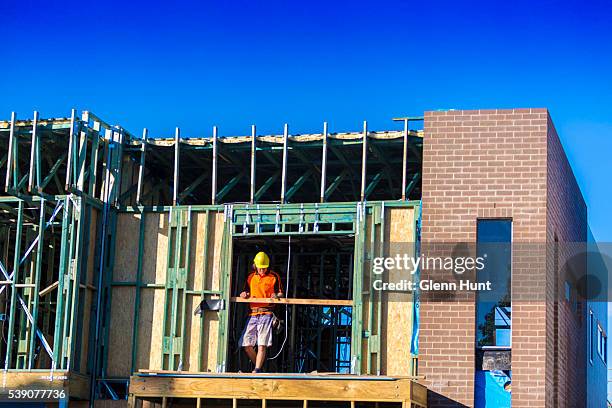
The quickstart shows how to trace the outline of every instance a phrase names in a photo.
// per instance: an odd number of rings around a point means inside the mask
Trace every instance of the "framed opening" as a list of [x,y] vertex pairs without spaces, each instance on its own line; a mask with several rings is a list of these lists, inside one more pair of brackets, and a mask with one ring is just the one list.
[[[253,269],[253,258],[257,252],[264,251],[270,256],[270,269],[279,275],[285,299],[289,302],[299,299],[300,304],[274,304],[274,313],[281,322],[280,328],[274,330],[272,346],[267,349],[266,361],[263,368],[266,372],[289,373],[327,372],[350,373],[352,320],[354,235],[300,236],[267,236],[235,237],[233,244],[232,279],[231,295],[236,298],[243,291],[248,275]],[[228,372],[250,372],[254,367],[238,343],[250,312],[250,303],[233,302],[230,311],[230,329],[228,357]]]

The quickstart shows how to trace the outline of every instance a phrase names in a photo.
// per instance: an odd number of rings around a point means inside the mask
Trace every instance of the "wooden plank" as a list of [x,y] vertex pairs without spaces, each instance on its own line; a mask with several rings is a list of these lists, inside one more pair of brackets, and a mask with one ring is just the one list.
[[[59,282],[60,281],[56,281],[50,285],[39,292],[39,296],[43,297],[44,296],[56,289],[57,289]],[[0,282],[0,283],[4,284],[4,282]]]
[[420,405],[427,408],[427,387],[415,381],[411,382],[411,401]]
[[231,300],[232,302],[241,303],[258,303],[281,304],[308,305],[331,306],[353,306],[353,300],[344,300],[322,299],[294,298],[282,298],[278,299],[260,298],[248,298],[246,299],[238,297],[232,297]]
[[411,385],[413,381],[409,379],[386,380],[362,379],[345,380],[341,379],[273,379],[264,377],[260,378],[226,378],[220,377],[202,378],[178,377],[131,376],[129,392],[138,397],[213,398],[252,399],[314,401],[360,401],[401,402],[410,399]]

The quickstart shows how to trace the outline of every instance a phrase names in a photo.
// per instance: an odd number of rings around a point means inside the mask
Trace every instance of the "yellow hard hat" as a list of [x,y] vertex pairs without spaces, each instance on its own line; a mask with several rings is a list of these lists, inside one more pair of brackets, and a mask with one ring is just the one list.
[[258,252],[255,257],[254,259],[254,263],[257,268],[268,268],[269,266],[270,261],[268,255],[264,252]]

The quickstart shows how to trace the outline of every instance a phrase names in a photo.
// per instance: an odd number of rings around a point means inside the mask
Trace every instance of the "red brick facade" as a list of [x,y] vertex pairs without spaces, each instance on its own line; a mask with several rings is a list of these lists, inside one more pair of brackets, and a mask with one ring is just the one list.
[[[515,109],[511,110],[491,110],[426,112],[423,155],[422,242],[475,242],[477,218],[511,218],[513,223],[513,242],[545,245],[555,233],[560,240],[585,241],[586,209],[546,109]],[[536,407],[553,406],[553,386],[568,380],[564,367],[555,367],[555,321],[566,327],[573,319],[560,312],[556,321],[549,300],[554,300],[553,272],[544,251],[522,255],[515,252],[512,262],[512,407]],[[419,373],[424,375],[431,394],[430,406],[474,406],[475,348],[475,304],[472,300],[457,302],[422,302],[421,313]],[[566,225],[565,230],[559,229],[559,223]],[[571,202],[563,195],[572,195]],[[552,372],[558,369],[557,378]]]

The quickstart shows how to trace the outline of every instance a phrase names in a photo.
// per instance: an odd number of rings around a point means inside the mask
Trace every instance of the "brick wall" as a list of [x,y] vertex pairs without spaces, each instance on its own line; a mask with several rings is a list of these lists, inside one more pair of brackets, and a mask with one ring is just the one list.
[[[549,123],[547,109],[514,109],[510,110],[491,110],[426,112],[423,158],[423,183],[422,242],[475,242],[477,218],[510,217],[513,221],[513,243],[545,243],[547,238],[547,150]],[[472,298],[451,303],[422,301],[421,313],[419,374],[427,376],[431,406],[472,406],[474,399],[475,347],[475,306]],[[545,405],[547,359],[546,256],[539,251],[535,255],[526,244],[525,255],[514,253],[512,287],[513,305],[512,366],[513,370],[512,407],[536,407]]]
[[[569,281],[574,289],[578,288],[580,279],[584,274],[586,265],[580,265],[584,259],[579,254],[586,248],[581,244],[587,240],[587,211],[585,203],[550,116],[548,120],[547,145],[548,166],[547,179],[548,190],[547,201],[547,240],[551,244],[549,250],[547,296],[549,307],[547,311],[547,349],[547,406],[556,407],[584,407],[587,387],[586,380],[586,337],[582,335],[587,326],[587,312],[586,303],[579,303],[577,308],[565,300],[564,281]],[[566,267],[568,260],[577,258],[577,261],[569,261],[572,267]],[[580,295],[574,292],[573,296]]]

